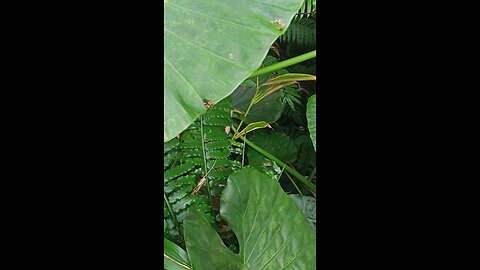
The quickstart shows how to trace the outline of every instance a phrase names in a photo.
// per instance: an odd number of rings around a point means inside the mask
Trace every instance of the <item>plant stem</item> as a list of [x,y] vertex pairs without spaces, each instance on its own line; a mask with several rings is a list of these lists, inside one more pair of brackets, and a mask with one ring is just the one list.
[[176,219],[175,215],[171,206],[164,192],[164,200],[166,204],[172,218],[174,225],[179,233],[180,236],[181,234],[180,225]]
[[277,180],[277,182],[279,182],[284,171],[285,167],[284,165],[282,169],[282,170]]
[[243,142],[242,155],[242,162],[241,167],[243,170],[245,158],[245,141]]
[[164,257],[171,261],[177,265],[179,265],[184,268],[187,269],[191,269],[190,267],[174,259],[169,256],[164,252]]
[[[205,140],[203,128],[203,116],[200,116],[201,130],[202,149],[203,151],[204,169],[204,174],[205,178],[208,173],[207,162],[206,157],[205,144]],[[213,202],[211,196],[209,182],[207,178],[206,177],[207,191],[208,199],[209,199],[211,206],[213,206]],[[212,212],[213,214],[213,210],[212,208]]]
[[288,172],[286,174],[287,176],[295,187],[299,193],[299,194],[303,196],[303,194],[296,184],[290,176]]
[[259,86],[259,80],[257,76],[256,90],[255,94],[251,101],[247,110],[245,113],[243,118],[237,128],[236,130],[235,128],[235,133],[233,137],[235,137],[240,130],[243,123],[248,115],[249,112],[254,103],[254,100],[258,93],[260,87]]
[[249,78],[257,77],[266,74],[270,73],[274,71],[288,67],[302,62],[316,57],[316,50],[312,51],[304,54],[275,64],[265,67],[259,69],[249,76]]
[[316,173],[316,166],[315,166],[308,179],[310,182],[312,180]]
[[[243,136],[240,138],[247,144],[255,150],[259,152],[261,154],[277,163],[280,166],[284,167],[286,172],[288,172],[303,184],[313,191],[314,192],[316,192],[316,188],[314,184],[310,182],[302,175],[294,169],[289,166],[271,154],[267,152],[250,141]],[[231,127],[234,128],[235,130],[235,127]]]
[[316,187],[303,176],[294,169],[287,165],[283,162],[274,156],[267,152],[261,148],[254,144],[246,138],[242,137],[242,138],[246,143],[247,144],[255,150],[266,157],[274,161],[279,165],[281,166],[285,166],[285,171],[287,171],[288,172],[298,180],[311,189],[315,192],[316,192]]

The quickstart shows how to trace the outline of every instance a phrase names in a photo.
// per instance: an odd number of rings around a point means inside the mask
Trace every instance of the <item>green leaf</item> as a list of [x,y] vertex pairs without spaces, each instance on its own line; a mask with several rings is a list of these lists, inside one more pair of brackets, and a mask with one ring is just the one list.
[[253,102],[255,104],[259,103],[262,100],[269,95],[283,88],[292,84],[294,84],[294,82],[284,82],[276,85],[265,90],[260,93],[259,93],[254,97]]
[[309,99],[307,105],[307,109],[306,113],[308,125],[308,128],[310,133],[310,137],[312,141],[315,150],[316,152],[316,95],[312,95]]
[[[246,119],[245,118],[245,123],[264,121],[268,123],[272,123],[278,120],[281,116],[283,109],[282,96],[280,92],[274,92],[273,94],[269,95],[257,103],[252,106]],[[232,97],[233,103],[234,108],[245,113],[255,95],[256,90],[255,87],[246,87],[240,86],[232,93]]]
[[259,122],[257,122],[248,124],[245,128],[233,137],[233,139],[237,139],[241,137],[254,130],[261,129],[268,127],[272,128],[271,127],[269,124],[263,121]]
[[309,134],[303,134],[299,136],[294,140],[295,145],[299,148],[298,154],[298,158],[294,164],[296,169],[303,174],[306,175],[310,174],[310,173],[316,165],[316,153],[311,140]]
[[[216,103],[226,97],[259,67],[271,45],[285,30],[288,26],[295,13],[302,5],[303,0],[279,0],[245,1],[230,0],[214,1],[164,0],[164,142],[168,141],[184,130],[201,114],[206,111],[204,104],[206,100]],[[281,19],[285,25],[281,30],[273,22]]]
[[231,175],[221,199],[221,216],[229,225],[237,237],[240,247],[239,255],[231,252],[222,242],[219,236],[203,217],[193,213],[188,215],[185,222],[186,247],[194,270],[241,270],[316,269],[316,237],[307,220],[295,203],[281,188],[276,181],[250,167],[246,167],[242,170]]
[[307,74],[289,73],[288,74],[284,74],[276,77],[262,84],[262,86],[269,85],[275,85],[287,82],[309,81],[316,80],[316,76]]
[[305,216],[309,222],[313,230],[316,231],[316,199],[312,197],[308,196],[304,196],[296,194],[291,194],[290,196],[295,202],[299,208]]
[[181,248],[169,240],[164,237],[164,270],[185,270],[192,269],[190,265],[187,253]]
[[243,263],[240,257],[236,254],[232,252],[225,246],[220,237],[204,217],[194,212],[189,212],[184,222],[186,245],[187,251],[194,270],[244,270],[242,269],[249,270],[248,268],[243,268]]
[[246,81],[242,82],[240,86],[252,88],[255,88],[256,86],[256,84],[251,80],[247,80],[249,79],[245,80]]
[[316,12],[316,0],[304,0],[304,3],[299,11],[299,15],[298,13],[295,17],[295,19],[303,18],[307,18],[309,17]]
[[307,74],[287,73],[289,74],[284,74],[271,79],[261,85],[264,86],[271,86],[255,96],[254,101],[254,105],[260,101],[267,96],[275,92],[276,91],[286,87],[299,81],[307,81],[316,80],[316,76]]
[[[293,140],[286,135],[282,133],[276,132],[270,133],[264,132],[253,135],[250,139],[254,144],[276,157],[282,161],[288,163],[293,162],[297,159],[297,155],[298,149]],[[252,148],[248,148],[247,155],[250,165],[257,167],[263,166],[264,160],[264,156]]]

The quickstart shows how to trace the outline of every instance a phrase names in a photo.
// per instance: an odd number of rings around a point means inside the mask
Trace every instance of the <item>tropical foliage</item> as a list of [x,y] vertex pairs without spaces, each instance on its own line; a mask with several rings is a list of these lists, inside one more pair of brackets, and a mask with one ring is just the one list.
[[315,44],[316,0],[228,0],[216,1],[164,0],[165,15],[164,34],[164,106],[164,269],[245,269],[315,269],[316,210],[316,95]]

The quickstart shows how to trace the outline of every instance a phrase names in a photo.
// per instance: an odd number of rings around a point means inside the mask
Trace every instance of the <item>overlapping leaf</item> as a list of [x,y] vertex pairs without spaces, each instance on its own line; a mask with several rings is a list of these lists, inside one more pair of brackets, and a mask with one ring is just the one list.
[[316,231],[316,199],[312,197],[308,196],[304,196],[297,194],[291,194],[290,196],[295,202],[299,208],[303,213],[311,225],[313,230]]
[[[298,149],[294,142],[291,138],[284,134],[279,132],[271,132],[273,133],[261,132],[263,133],[258,133],[252,136],[250,139],[253,143],[279,159],[284,162],[293,162],[297,159],[297,155]],[[249,148],[247,154],[250,165],[257,167],[261,167],[264,162],[264,156],[252,148]]]
[[[164,142],[168,141],[185,129],[202,113],[206,111],[204,104],[207,100],[216,103],[231,93],[243,81],[259,67],[272,43],[285,31],[295,13],[303,4],[303,0],[232,0],[210,1],[174,0],[164,0]],[[277,21],[281,21],[283,25],[279,27]]]
[[292,199],[284,192],[276,181],[252,168],[248,167],[231,175],[221,199],[221,216],[229,225],[237,236],[240,247],[240,253],[236,254],[232,252],[223,244],[221,239],[202,216],[190,212],[185,221],[186,248],[194,270],[243,270],[316,269],[316,257],[315,234],[305,217]]
[[164,270],[191,270],[187,252],[169,240],[164,237]]

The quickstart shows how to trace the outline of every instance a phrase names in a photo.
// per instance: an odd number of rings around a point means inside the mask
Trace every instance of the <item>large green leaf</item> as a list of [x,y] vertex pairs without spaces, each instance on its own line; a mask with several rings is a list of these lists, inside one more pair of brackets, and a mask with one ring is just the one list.
[[306,114],[308,123],[308,127],[310,134],[311,139],[315,150],[316,152],[316,95],[314,95],[309,98],[307,105],[307,109]]
[[198,214],[190,213],[185,220],[185,229],[186,245],[189,257],[194,270],[231,270],[240,269],[245,270],[316,269],[316,236],[305,217],[292,199],[284,192],[276,181],[250,167],[246,167],[230,176],[226,187],[222,196],[220,212],[222,217],[229,225],[237,237],[240,247],[239,254],[232,253],[223,243],[221,239],[208,222]]
[[172,242],[164,237],[164,270],[189,270],[191,269],[187,253],[183,249]]
[[308,196],[304,196],[297,194],[291,194],[290,196],[295,202],[307,219],[312,227],[313,230],[316,231],[316,199],[312,197]]
[[[295,161],[297,158],[298,149],[293,140],[285,134],[278,132],[266,133],[268,132],[259,132],[251,137],[250,141],[267,152],[271,154],[282,161],[290,163]],[[264,156],[252,148],[249,147],[247,153],[249,164],[255,167],[261,167],[264,162]]]
[[185,129],[202,113],[206,111],[204,104],[206,100],[216,103],[228,95],[259,67],[271,44],[285,31],[295,13],[302,5],[303,0],[230,0],[212,1],[176,0],[164,0],[164,142],[168,141]]
[[303,134],[297,137],[294,142],[298,149],[298,158],[294,164],[296,169],[301,173],[308,176],[316,165],[316,153],[314,148],[309,133]]
[[189,213],[184,221],[185,242],[189,258],[194,270],[249,270],[248,268],[244,268],[241,258],[236,254],[231,251],[225,246],[220,237],[204,217],[195,212],[189,212]]
[[[246,119],[245,118],[245,123],[249,123],[261,121],[264,121],[268,123],[272,123],[278,120],[281,116],[283,109],[282,96],[279,92],[275,92],[260,101],[259,103],[255,104],[251,107]],[[244,113],[246,112],[251,102],[255,95],[256,89],[253,87],[239,86],[232,94],[233,104],[235,109],[239,110]]]
[[[185,250],[175,244],[166,238],[164,238],[164,270],[190,270],[191,268],[189,261],[188,256]],[[164,234],[167,230],[167,223],[164,219]]]

